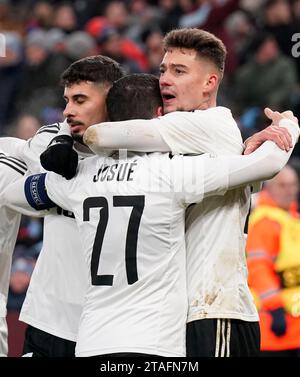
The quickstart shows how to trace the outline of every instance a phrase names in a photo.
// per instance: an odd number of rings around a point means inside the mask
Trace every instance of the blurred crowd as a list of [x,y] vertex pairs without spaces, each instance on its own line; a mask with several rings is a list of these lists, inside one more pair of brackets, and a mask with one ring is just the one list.
[[261,108],[267,105],[278,110],[290,108],[299,114],[300,103],[299,86],[300,61],[297,43],[300,37],[300,0],[104,0],[77,0],[66,2],[61,1],[27,0],[0,0],[0,35],[5,42],[5,56],[0,58],[0,135],[11,134],[24,114],[34,116],[41,125],[61,119],[63,105],[62,90],[59,84],[59,76],[70,63],[80,58],[99,53],[109,56],[120,62],[128,73],[141,72],[159,73],[159,64],[163,56],[162,39],[164,34],[173,28],[184,27],[200,27],[212,32],[223,40],[228,50],[225,79],[219,97],[219,104],[231,107],[245,138],[266,125]]
[[[0,0],[0,136],[15,136],[26,140],[33,136],[40,126],[62,120],[64,104],[62,89],[59,82],[60,74],[74,61],[90,55],[101,54],[106,55],[121,63],[127,73],[146,72],[159,75],[159,65],[164,54],[162,41],[164,34],[174,28],[187,27],[197,27],[210,31],[222,39],[228,51],[224,80],[219,92],[218,104],[229,107],[238,123],[244,139],[267,126],[263,111],[265,106],[278,110],[292,109],[296,116],[300,115],[300,0],[84,0],[63,1],[25,0]],[[13,260],[8,310],[20,310],[33,268],[41,248],[42,234],[42,220],[23,217]],[[277,242],[278,235],[274,230],[274,250],[268,250],[262,258],[256,255],[257,247],[263,249],[263,244],[256,246],[248,245],[251,277],[257,274],[256,260],[265,262],[265,268],[273,268],[269,282],[256,288],[263,297],[265,291],[279,289],[280,279],[276,274],[283,271],[270,263],[268,251],[272,258],[279,253]],[[280,302],[280,308],[284,309],[284,303],[276,297],[268,301],[263,310],[272,310],[278,307],[272,302]],[[276,312],[279,332],[290,333],[279,326],[287,327],[287,322]],[[293,155],[299,175],[300,147],[296,147]],[[272,207],[280,206],[274,198],[266,204]],[[296,348],[300,347],[300,340],[292,345]],[[253,244],[258,241],[255,233]],[[289,205],[297,201],[295,196]],[[270,226],[263,223],[262,228]],[[299,187],[297,182],[296,196]]]

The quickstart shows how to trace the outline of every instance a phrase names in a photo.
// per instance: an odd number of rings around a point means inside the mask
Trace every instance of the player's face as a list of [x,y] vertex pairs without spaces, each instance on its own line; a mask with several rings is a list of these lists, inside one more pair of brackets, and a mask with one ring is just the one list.
[[169,113],[175,111],[188,111],[198,109],[205,109],[209,106],[208,102],[209,98],[209,89],[210,91],[209,81],[211,78],[211,65],[207,62],[198,58],[195,50],[188,49],[170,48],[165,54],[160,67],[160,88],[163,100],[164,113]]
[[86,81],[81,81],[83,82],[73,84],[65,87],[64,96],[66,102],[66,106],[63,114],[70,126],[72,137],[76,140],[82,143],[82,138],[84,133],[87,128],[94,124],[106,121],[107,119],[106,105],[105,101],[109,87]]

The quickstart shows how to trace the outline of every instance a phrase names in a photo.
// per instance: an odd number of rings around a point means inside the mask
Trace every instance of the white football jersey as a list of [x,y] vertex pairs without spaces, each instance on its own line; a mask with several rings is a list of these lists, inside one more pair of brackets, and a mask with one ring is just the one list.
[[184,228],[185,207],[190,203],[202,200],[205,195],[222,195],[227,188],[228,180],[228,173],[222,162],[207,155],[194,157],[172,156],[168,154],[152,154],[148,155],[130,155],[127,160],[106,159],[95,157],[87,159],[81,163],[77,177],[68,181],[54,174],[40,175],[26,183],[25,191],[31,198],[29,202],[39,201],[46,193],[53,202],[74,212],[83,245],[86,262],[90,272],[90,282],[80,323],[76,349],[76,356],[89,356],[112,353],[125,352],[144,353],[165,356],[185,356],[185,333],[187,314],[187,303]]
[[[21,215],[1,205],[0,202],[0,356],[7,356],[7,335],[6,312],[6,308],[12,259],[12,256],[19,227]],[[26,167],[25,163],[4,153],[0,149],[0,194],[8,185],[17,180],[26,173]]]
[[[82,251],[80,239],[73,213],[54,207],[44,219],[43,246],[32,275],[20,316],[20,320],[38,329],[67,340],[76,341],[79,321],[82,309],[87,283],[87,272]],[[40,154],[45,150],[52,138],[56,136],[60,128],[60,124],[54,124],[41,127],[33,138],[24,144],[18,152],[20,156],[26,162],[31,173],[37,173],[43,170],[40,164]]]
[[[186,214],[187,279],[189,306],[188,321],[210,318],[229,318],[250,321],[258,321],[258,315],[247,284],[247,269],[246,265],[244,228],[250,205],[250,187],[228,191],[223,197],[207,198],[202,203],[188,207]],[[243,144],[240,132],[229,109],[222,107],[217,107],[204,110],[197,110],[193,112],[182,112],[170,113],[159,119],[158,131],[174,153],[202,153],[207,152],[219,155],[228,155],[241,154],[243,150]]]

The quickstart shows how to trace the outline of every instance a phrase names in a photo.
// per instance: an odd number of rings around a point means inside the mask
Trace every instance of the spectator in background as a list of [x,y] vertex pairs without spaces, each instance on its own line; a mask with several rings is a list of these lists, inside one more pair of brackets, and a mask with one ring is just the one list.
[[267,0],[263,7],[263,18],[264,30],[273,36],[276,40],[278,44],[280,51],[287,56],[291,57],[291,52],[293,44],[292,35],[298,31],[292,15],[292,10],[288,1],[286,0]]
[[293,108],[292,98],[297,89],[297,76],[294,62],[290,59],[280,53],[277,43],[273,36],[267,33],[259,33],[254,37],[249,46],[249,55],[253,54],[249,61],[238,69],[235,79],[235,101],[236,111],[242,115],[241,120],[242,136],[248,136],[265,127],[265,123],[261,121],[263,113],[262,109],[265,105],[271,108],[275,108],[281,111],[287,108]]
[[37,132],[41,125],[40,121],[35,116],[28,114],[24,114],[17,118],[15,123],[11,129],[9,135],[20,139],[27,140],[31,138]]
[[12,263],[12,267],[9,290],[8,301],[8,310],[18,311],[19,312],[23,303],[34,267],[42,246],[43,226],[42,219],[37,219],[23,216],[21,220],[21,223],[13,256]]
[[124,70],[127,74],[132,73],[137,73],[142,72],[141,69],[135,60],[133,60],[125,56],[122,49],[122,38],[118,31],[111,27],[107,27],[102,31],[101,36],[98,37],[98,41],[99,51],[101,55],[107,56],[121,64]]
[[30,113],[38,117],[42,117],[42,111],[45,107],[56,108],[62,108],[63,105],[61,97],[61,88],[58,87],[60,74],[66,67],[68,63],[64,57],[51,52],[47,44],[47,32],[41,29],[37,29],[30,32],[25,39],[25,62],[23,71],[19,86],[18,95],[16,99],[15,110],[18,115],[25,110]]
[[33,6],[32,12],[32,16],[27,23],[27,28],[30,30],[37,29],[35,28],[40,28],[46,30],[50,29],[53,25],[53,20],[54,12],[53,5],[49,3],[50,2],[43,0],[39,0],[41,1],[36,1]]
[[143,48],[144,47],[142,39],[141,39],[144,29],[149,27],[150,24],[152,28],[159,28],[159,23],[162,17],[162,13],[160,9],[156,6],[151,5],[148,1],[144,0],[129,0],[129,11],[130,11],[128,19],[128,28],[126,32],[126,37],[132,39],[137,43]]
[[4,131],[8,124],[12,119],[14,115],[12,111],[14,101],[16,97],[18,87],[22,71],[23,53],[22,41],[20,35],[15,32],[0,33],[5,37],[5,56],[0,58],[0,129],[0,136],[4,134]]
[[145,50],[146,56],[148,60],[149,66],[149,73],[156,74],[154,75],[159,75],[160,71],[160,64],[162,60],[164,55],[163,42],[163,35],[159,28],[148,28],[143,31],[141,38],[145,46]]
[[59,4],[54,10],[54,17],[53,26],[62,30],[66,33],[70,33],[76,30],[77,30],[77,19],[76,14],[72,5],[67,3],[62,3],[64,4]]
[[77,31],[70,34],[66,37],[64,42],[65,46],[65,53],[67,57],[70,61],[70,64],[77,60],[90,56],[96,55],[98,50],[96,42],[94,38],[87,33],[83,31]]
[[170,31],[171,30],[179,27],[179,20],[182,14],[182,10],[180,6],[179,5],[177,0],[158,0],[158,5],[162,12],[162,18],[159,26],[164,34]]
[[226,29],[230,36],[232,40],[232,44],[236,55],[238,59],[238,63],[241,64],[245,63],[245,59],[247,54],[247,45],[249,41],[254,35],[256,31],[255,28],[255,23],[252,17],[246,11],[238,10],[230,15],[227,19],[225,25]]
[[145,55],[142,49],[135,43],[131,40],[120,36],[116,29],[112,27],[112,26],[105,17],[92,17],[85,27],[85,31],[97,40],[101,52],[101,46],[102,42],[106,40],[108,35],[115,35],[119,36],[118,45],[118,54],[122,53],[121,54],[122,58],[134,61],[134,65],[138,65],[138,71],[148,72],[148,63]]
[[266,183],[265,189],[260,195],[255,209],[250,217],[247,245],[247,257],[249,273],[249,284],[257,300],[260,318],[262,356],[297,356],[300,348],[300,272],[300,224],[299,215],[296,210],[297,196],[299,189],[299,183],[297,175],[294,169],[287,166],[274,178]]

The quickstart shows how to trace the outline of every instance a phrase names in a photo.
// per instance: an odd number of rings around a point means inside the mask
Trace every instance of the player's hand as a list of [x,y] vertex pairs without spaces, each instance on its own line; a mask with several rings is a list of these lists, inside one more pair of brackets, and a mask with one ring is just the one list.
[[73,140],[71,136],[67,135],[60,135],[53,138],[47,148],[40,156],[40,161],[43,168],[49,171],[52,171],[60,175],[61,175],[67,179],[71,179],[75,176],[78,164],[78,156],[77,152],[73,148]]
[[268,140],[273,141],[277,146],[283,150],[289,151],[292,146],[292,139],[290,134],[287,129],[279,126],[280,120],[284,119],[288,119],[298,124],[298,119],[294,115],[292,111],[286,111],[282,113],[276,112],[278,111],[273,111],[269,108],[265,108],[264,112],[267,117],[272,120],[272,124],[260,132],[256,133],[245,141],[245,145],[246,147],[244,153],[245,155],[253,152],[264,142]]
[[292,111],[288,110],[281,113],[276,111],[274,111],[269,108],[265,108],[264,110],[265,116],[271,120],[272,120],[272,124],[278,126],[281,119],[288,119],[298,124],[298,120],[294,115]]
[[285,335],[287,328],[287,324],[285,311],[283,308],[280,308],[270,311],[271,317],[272,315],[271,329],[274,334],[278,337]]

